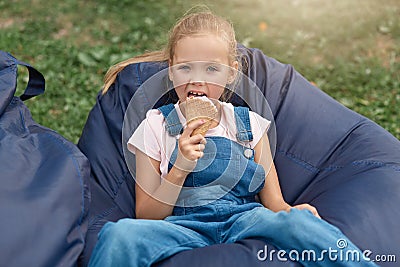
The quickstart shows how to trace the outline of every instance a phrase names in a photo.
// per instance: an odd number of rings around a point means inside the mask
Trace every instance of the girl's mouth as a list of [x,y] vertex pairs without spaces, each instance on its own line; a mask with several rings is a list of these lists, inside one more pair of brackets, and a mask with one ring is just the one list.
[[206,96],[207,98],[207,95],[201,92],[191,91],[189,91],[187,97],[199,97]]

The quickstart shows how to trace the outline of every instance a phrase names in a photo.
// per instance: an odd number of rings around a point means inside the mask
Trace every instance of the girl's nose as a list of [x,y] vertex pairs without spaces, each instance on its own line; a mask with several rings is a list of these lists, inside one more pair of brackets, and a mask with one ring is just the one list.
[[196,81],[192,80],[191,79],[190,84],[197,86],[204,86],[205,85],[205,81]]

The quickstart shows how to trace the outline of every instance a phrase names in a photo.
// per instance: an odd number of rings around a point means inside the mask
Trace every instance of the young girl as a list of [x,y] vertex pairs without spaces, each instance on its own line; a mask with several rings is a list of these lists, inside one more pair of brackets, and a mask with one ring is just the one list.
[[[164,55],[158,52],[134,60],[140,61],[168,59],[169,65],[169,78],[173,83],[179,102],[150,111],[128,142],[128,147],[136,156],[136,219],[124,219],[114,223],[108,223],[103,227],[89,266],[148,266],[181,251],[221,243],[232,243],[249,237],[269,241],[278,248],[287,251],[313,250],[320,257],[326,249],[337,248],[336,242],[341,239],[346,240],[348,245],[344,250],[361,252],[335,227],[322,220],[313,206],[304,203],[293,207],[284,201],[269,147],[267,132],[270,122],[245,108],[236,108],[225,102],[226,92],[225,85],[233,83],[240,68],[236,49],[237,45],[233,28],[227,21],[209,12],[199,12],[183,17],[172,30],[168,46]],[[186,125],[184,104],[188,97],[197,97],[222,100],[215,102],[219,115],[205,136],[191,133],[206,122],[201,119],[192,121]],[[334,261],[327,254],[316,261],[299,260],[304,266],[359,266],[360,262]],[[106,87],[113,82],[112,75],[108,75]],[[372,262],[365,261],[364,266],[375,266]],[[135,61],[126,61],[126,65]]]

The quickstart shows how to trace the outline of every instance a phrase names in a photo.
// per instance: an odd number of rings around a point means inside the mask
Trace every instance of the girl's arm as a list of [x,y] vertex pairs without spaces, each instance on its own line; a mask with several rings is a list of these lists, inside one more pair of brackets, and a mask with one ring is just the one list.
[[165,180],[166,181],[161,182],[160,173],[160,162],[149,157],[138,149],[136,155],[136,182],[135,186],[136,204],[136,218],[141,219],[163,219],[172,214],[172,211],[180,192],[182,186],[185,180],[187,174],[183,171],[175,167],[172,167]]
[[254,149],[255,149],[255,162],[263,166],[264,169],[267,174],[266,175],[264,188],[260,191],[259,196],[262,204],[267,208],[275,212],[283,210],[290,211],[291,208],[306,209],[310,210],[315,216],[319,217],[318,213],[315,207],[308,204],[302,204],[291,207],[284,199],[281,190],[278,177],[270,149],[269,141],[266,133],[257,144]]
[[265,134],[260,140],[254,148],[255,152],[255,161],[263,167],[266,173],[265,182],[264,188],[260,191],[259,196],[262,204],[267,208],[273,211],[287,210],[291,206],[285,202],[282,194],[277,174],[270,149],[269,142],[267,135]]
[[136,205],[135,210],[136,214],[136,218],[147,219],[163,219],[172,214],[173,209],[185,180],[190,171],[194,169],[197,159],[203,156],[203,152],[205,141],[204,137],[201,135],[190,136],[193,130],[200,126],[203,122],[199,120],[191,123],[184,130],[178,143],[178,155],[175,163],[163,181],[161,181],[160,166],[160,162],[149,157],[144,153],[137,149],[136,152],[136,183],[135,187]]

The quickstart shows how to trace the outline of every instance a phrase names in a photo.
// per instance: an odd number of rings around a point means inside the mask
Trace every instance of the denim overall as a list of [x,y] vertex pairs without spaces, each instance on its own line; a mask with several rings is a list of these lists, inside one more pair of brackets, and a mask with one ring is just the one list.
[[[234,142],[224,137],[213,136],[211,137],[206,137],[207,143],[205,147],[203,157],[197,161],[195,169],[187,176],[179,197],[176,203],[172,215],[179,216],[193,214],[202,214],[209,221],[219,220],[230,216],[235,213],[238,206],[242,209],[241,205],[246,204],[246,209],[250,209],[261,205],[255,202],[255,196],[264,187],[265,175],[264,167],[254,162],[254,151],[248,144],[253,138],[250,123],[249,113],[247,108],[235,108],[235,115],[237,130],[237,138],[238,142]],[[166,127],[169,134],[173,136],[179,134],[182,128],[174,106],[172,104],[159,108],[167,120]],[[176,159],[178,150],[178,144],[176,144],[169,163],[169,169],[171,169]]]
[[[289,212],[283,211],[276,213],[271,211],[255,201],[255,196],[264,186],[265,174],[264,169],[254,161],[254,151],[248,145],[252,138],[248,108],[238,107],[235,111],[235,120],[237,131],[237,143],[224,137],[206,137],[207,143],[204,150],[204,156],[198,160],[196,167],[186,179],[172,215],[162,220],[122,219],[115,223],[109,222],[102,229],[99,235],[99,240],[92,255],[89,266],[147,266],[182,251],[222,243],[231,243],[248,238],[254,238],[264,240],[287,252],[286,259],[291,251],[301,252],[305,250],[313,250],[317,256],[324,255],[323,250],[334,249],[339,250],[337,244],[338,240],[345,240],[347,246],[341,249],[343,256],[347,250],[362,252],[344,236],[339,229],[316,217],[306,210],[293,209]],[[166,129],[170,135],[175,136],[181,133],[182,127],[174,106],[170,104],[159,108],[166,120]],[[373,262],[332,261],[327,256],[317,261],[309,261],[297,258],[304,266],[376,266]],[[170,160],[169,168],[172,167],[177,155],[177,144]]]

